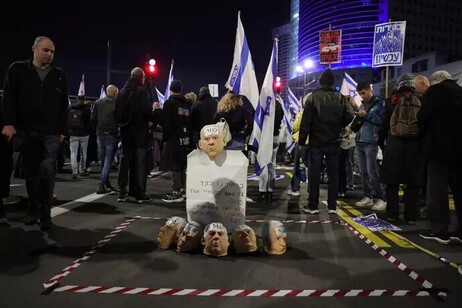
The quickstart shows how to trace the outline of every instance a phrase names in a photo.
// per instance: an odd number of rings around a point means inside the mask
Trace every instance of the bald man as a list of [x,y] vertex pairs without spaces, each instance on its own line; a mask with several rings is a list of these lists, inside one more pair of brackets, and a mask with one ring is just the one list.
[[115,117],[115,111],[116,101],[119,90],[115,85],[109,85],[106,89],[107,96],[96,101],[92,112],[91,118],[96,127],[97,140],[98,146],[98,152],[100,156],[101,166],[101,171],[100,180],[97,186],[96,191],[97,194],[102,194],[112,192],[112,186],[109,180],[109,175],[112,165],[115,152],[117,149],[118,140],[117,136],[118,130],[117,123]]
[[67,111],[69,103],[67,89],[67,81],[65,73],[59,68],[53,65],[55,53],[55,45],[49,37],[40,36],[35,39],[32,48],[33,56],[29,60],[12,63],[8,69],[3,90],[2,111],[3,123],[2,134],[8,141],[15,135],[16,143],[20,144],[26,170],[26,183],[29,200],[31,207],[29,215],[24,219],[25,224],[30,225],[40,223],[41,230],[46,231],[52,227],[51,216],[51,209],[56,171],[56,162],[59,144],[67,133]]
[[430,83],[427,77],[423,75],[416,75],[414,79],[415,86],[415,90],[416,94],[420,97],[421,96],[426,92],[430,85]]

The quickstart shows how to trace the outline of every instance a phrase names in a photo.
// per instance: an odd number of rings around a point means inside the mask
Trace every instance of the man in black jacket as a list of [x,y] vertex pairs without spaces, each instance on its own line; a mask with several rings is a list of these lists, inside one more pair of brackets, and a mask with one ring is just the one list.
[[[451,240],[462,243],[462,151],[459,143],[462,124],[460,117],[462,113],[462,89],[447,71],[436,71],[430,78],[431,85],[425,93],[421,100],[421,109],[417,115],[419,128],[423,141],[423,152],[428,160],[427,171],[426,204],[428,208],[428,216],[430,223],[430,230],[419,232],[422,238],[435,241],[441,244],[448,244]],[[448,194],[448,185],[452,190],[458,223],[458,227],[453,234],[449,233],[450,218]]]
[[[120,135],[122,144],[121,159],[118,176],[119,194],[117,201],[122,202],[127,201],[129,194],[135,197],[137,203],[144,203],[149,202],[153,199],[146,192],[146,183],[148,171],[147,164],[147,159],[148,145],[150,141],[149,128],[149,122],[152,121],[152,96],[150,91],[149,84],[145,82],[145,73],[140,67],[135,67],[131,72],[130,77],[118,95],[116,102],[116,116],[120,130]],[[129,185],[129,191],[126,190]]]
[[26,185],[31,206],[31,210],[24,222],[29,225],[40,223],[42,231],[52,228],[51,217],[51,208],[56,170],[56,161],[59,143],[67,132],[67,111],[68,105],[67,80],[63,70],[52,65],[55,51],[54,43],[50,38],[43,36],[38,36],[32,46],[33,58],[26,61],[14,62],[9,68],[5,77],[4,92],[2,103],[2,110],[4,122],[2,133],[9,141],[16,135],[17,141],[22,141],[22,151],[26,168]]
[[196,146],[200,138],[200,132],[202,128],[206,125],[217,123],[214,120],[214,116],[217,110],[217,101],[211,96],[209,88],[206,86],[200,87],[200,89],[197,101],[192,104],[191,111],[191,124],[193,132],[193,141]]
[[322,158],[326,155],[328,178],[329,178],[328,195],[328,214],[336,214],[336,205],[338,194],[338,171],[340,148],[340,131],[352,121],[354,116],[352,107],[347,101],[345,97],[334,89],[334,76],[331,70],[327,69],[321,74],[319,82],[321,86],[309,96],[306,102],[301,122],[299,137],[299,145],[304,145],[309,135],[309,157],[310,161],[309,180],[309,195],[308,206],[303,208],[304,213],[315,214],[319,213],[318,207],[319,199],[319,189]]

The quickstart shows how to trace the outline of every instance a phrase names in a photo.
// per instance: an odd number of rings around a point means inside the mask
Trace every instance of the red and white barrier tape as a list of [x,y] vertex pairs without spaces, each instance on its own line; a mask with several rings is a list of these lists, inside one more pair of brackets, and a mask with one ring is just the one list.
[[[299,224],[338,224],[342,223],[338,220],[280,220],[281,222],[286,224],[290,223]],[[136,219],[153,220],[165,220],[169,218],[167,217],[144,216],[134,216],[130,218]],[[270,220],[254,219],[255,220],[247,219],[249,220],[245,220],[245,222],[250,223],[269,223]]]
[[93,255],[97,250],[105,245],[113,238],[118,234],[127,228],[132,222],[137,219],[130,218],[122,223],[112,231],[96,244],[80,258],[73,261],[71,265],[65,268],[60,272],[47,281],[43,283],[44,288],[48,288],[58,283],[62,279],[68,275],[78,267],[82,264],[81,263],[89,259],[91,255]]
[[141,295],[185,296],[223,297],[373,297],[390,296],[394,297],[413,296],[419,297],[426,296],[445,296],[445,292],[433,292],[422,290],[413,290],[355,289],[344,289],[340,290],[336,289],[318,290],[246,290],[238,289],[234,290],[212,289],[183,289],[161,288],[140,288],[93,286],[86,286],[67,285],[63,286],[59,286],[52,291],[57,292],[84,293],[112,294]]

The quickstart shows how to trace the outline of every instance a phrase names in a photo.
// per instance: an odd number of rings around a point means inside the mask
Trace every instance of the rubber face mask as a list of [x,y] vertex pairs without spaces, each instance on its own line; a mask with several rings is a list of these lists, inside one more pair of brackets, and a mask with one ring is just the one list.
[[268,231],[268,237],[265,246],[265,251],[269,254],[276,255],[280,255],[286,252],[287,244],[286,245],[287,234],[285,228],[283,224],[279,222],[274,222],[269,225]]
[[232,243],[234,248],[236,252],[240,254],[253,252],[257,250],[257,241],[255,233],[253,229],[246,225],[239,225],[233,230],[232,237]]
[[170,249],[171,245],[177,242],[179,235],[186,224],[186,220],[180,217],[175,216],[170,218],[166,221],[165,225],[160,228],[157,239],[157,243],[159,248],[164,249]]
[[202,232],[200,224],[196,222],[190,222],[186,224],[186,225],[179,236],[177,243],[177,252],[188,252],[193,251],[199,246],[202,234]]
[[203,253],[210,256],[219,257],[226,256],[229,245],[229,242],[226,228],[220,223],[211,223],[204,228],[204,234],[202,238],[202,243],[204,246]]

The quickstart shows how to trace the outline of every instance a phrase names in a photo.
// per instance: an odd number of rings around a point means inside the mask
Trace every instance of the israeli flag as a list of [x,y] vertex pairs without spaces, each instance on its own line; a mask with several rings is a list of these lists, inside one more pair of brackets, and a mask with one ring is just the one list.
[[258,149],[257,152],[255,166],[255,172],[262,178],[268,177],[268,168],[265,167],[271,162],[273,147],[274,120],[275,112],[275,99],[274,86],[277,74],[277,67],[278,43],[277,39],[274,39],[271,57],[270,61],[261,90],[260,97],[258,101],[254,118],[254,124],[252,145]]
[[85,95],[85,85],[84,74],[82,74],[82,76],[81,81],[79,86],[78,95]]
[[100,95],[99,99],[101,99],[105,97],[106,97],[106,93],[104,87],[104,83],[101,88]]
[[288,88],[288,95],[289,105],[290,109],[294,115],[298,114],[300,112],[301,108],[301,104],[290,88]]
[[284,102],[279,94],[277,96],[277,100],[281,101],[284,114],[283,120],[283,124],[285,127],[287,132],[286,137],[286,151],[290,153],[293,149],[295,145],[295,142],[292,137],[292,125],[295,118],[293,114],[291,113],[289,103]]
[[259,97],[258,86],[254,66],[242,23],[240,17],[240,10],[238,13],[238,22],[236,34],[235,45],[232,68],[228,79],[225,85],[226,88],[236,94],[245,96],[250,102],[255,110],[257,106]]
[[355,102],[358,107],[362,104],[362,99],[356,90],[357,84],[351,76],[345,72],[340,91],[340,93],[346,96],[349,96],[354,99]]
[[156,92],[161,108],[163,108],[163,105],[165,101],[169,98],[170,94],[170,87],[171,83],[174,78],[173,71],[174,61],[172,58],[171,64],[171,68],[170,68],[168,80],[167,85],[165,91],[165,93],[163,94],[159,91],[157,87],[155,87]]

